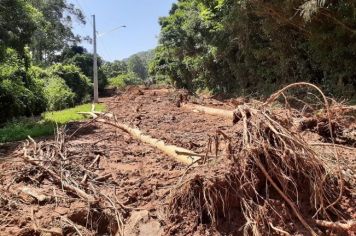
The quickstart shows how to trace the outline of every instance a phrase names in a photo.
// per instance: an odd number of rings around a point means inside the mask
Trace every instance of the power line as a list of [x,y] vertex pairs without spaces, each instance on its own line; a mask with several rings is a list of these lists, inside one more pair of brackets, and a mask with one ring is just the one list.
[[[111,50],[107,50],[105,44],[101,38],[103,36],[110,33],[115,31],[121,28],[126,28],[126,25],[122,25],[117,27],[116,27],[106,32],[102,33],[99,33],[96,29],[97,40],[98,38],[101,42],[99,47],[103,50],[100,51],[104,54],[105,57],[109,59],[110,57],[109,58],[110,53],[107,53]],[[89,19],[87,15],[85,10],[84,9],[87,9],[83,2],[79,0],[75,0],[79,9],[84,15],[85,20],[93,27],[93,23],[92,23],[91,19]],[[83,5],[82,4],[80,3],[83,3]],[[84,8],[82,7],[83,6],[84,6]]]
[[101,49],[103,49],[103,51],[102,51],[105,57],[108,58],[109,58],[110,53],[108,53],[107,49],[104,42],[103,41],[100,37],[97,38],[102,41],[101,42],[100,44],[99,44]]

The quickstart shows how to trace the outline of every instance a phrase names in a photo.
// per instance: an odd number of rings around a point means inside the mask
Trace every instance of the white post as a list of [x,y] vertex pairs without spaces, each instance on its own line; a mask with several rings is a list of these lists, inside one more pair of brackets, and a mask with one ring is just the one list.
[[97,38],[96,31],[96,26],[95,15],[93,15],[93,43],[94,47],[93,54],[93,73],[94,91],[94,103],[98,103],[98,74],[97,57],[97,47],[96,36]]

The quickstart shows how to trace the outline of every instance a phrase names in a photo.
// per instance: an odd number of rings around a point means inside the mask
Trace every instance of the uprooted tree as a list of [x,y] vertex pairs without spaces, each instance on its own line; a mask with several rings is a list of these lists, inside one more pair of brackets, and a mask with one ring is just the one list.
[[[317,235],[334,232],[343,233],[355,230],[356,224],[349,213],[342,209],[342,197],[350,197],[350,188],[345,188],[345,184],[339,164],[334,168],[330,169],[325,163],[322,155],[316,153],[312,147],[296,132],[291,129],[293,125],[286,116],[282,116],[268,105],[276,100],[287,89],[294,86],[311,86],[321,92],[317,87],[304,83],[290,85],[274,94],[268,100],[257,108],[247,104],[238,106],[233,115],[234,124],[233,129],[235,136],[229,136],[218,129],[216,136],[211,138],[208,143],[208,152],[215,152],[215,158],[206,159],[198,168],[191,167],[189,173],[177,185],[170,197],[168,211],[171,220],[179,225],[171,229],[171,233],[177,233],[182,216],[187,216],[193,228],[200,224],[210,224],[220,231],[225,229],[230,232],[236,233],[241,230],[246,235],[262,235],[266,232],[273,232],[277,234],[289,235],[298,230],[298,222],[306,230],[305,234]],[[328,129],[334,144],[332,119],[326,97],[321,93],[325,102],[325,108],[328,115]],[[338,163],[339,158],[336,148],[334,154]]]

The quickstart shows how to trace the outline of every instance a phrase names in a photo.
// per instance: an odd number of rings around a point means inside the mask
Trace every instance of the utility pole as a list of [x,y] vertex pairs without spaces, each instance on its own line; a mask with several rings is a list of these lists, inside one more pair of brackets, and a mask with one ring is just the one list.
[[94,103],[98,103],[98,74],[97,57],[97,47],[96,36],[97,38],[96,30],[96,26],[95,15],[93,15],[93,47],[94,45],[93,54],[93,73],[94,91]]

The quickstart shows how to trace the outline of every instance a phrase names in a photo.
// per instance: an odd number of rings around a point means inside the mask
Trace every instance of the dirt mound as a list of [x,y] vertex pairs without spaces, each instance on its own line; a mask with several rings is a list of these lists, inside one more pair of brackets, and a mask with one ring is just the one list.
[[[170,197],[167,211],[173,224],[167,228],[168,232],[173,235],[182,230],[187,234],[196,231],[200,225],[209,225],[208,229],[223,234],[242,235],[262,235],[267,232],[272,235],[285,234],[319,235],[323,234],[346,235],[354,232],[356,224],[353,220],[355,209],[344,209],[345,203],[356,204],[352,195],[352,186],[345,187],[345,183],[340,167],[331,171],[324,161],[300,135],[291,131],[292,123],[280,116],[267,106],[256,109],[246,105],[239,105],[234,114],[234,136],[229,136],[220,131],[214,139],[216,158],[209,159],[205,164],[190,169],[185,179],[180,182]],[[218,154],[220,139],[224,139],[224,154]],[[191,231],[185,231],[188,227],[182,227],[189,220]],[[344,227],[340,227],[341,222],[348,222]]]
[[[355,175],[356,160],[353,147],[335,146],[330,143],[320,143],[328,146],[309,146],[304,144],[319,141],[320,136],[310,130],[298,131],[296,127],[301,116],[290,116],[287,108],[259,107],[263,102],[245,101],[231,105],[231,101],[218,101],[211,98],[193,98],[184,90],[132,88],[113,97],[101,99],[119,122],[138,129],[143,133],[172,145],[185,148],[199,155],[201,160],[189,166],[183,166],[152,146],[142,142],[114,127],[92,121],[69,124],[66,131],[53,138],[45,138],[11,145],[11,149],[0,147],[0,170],[0,235],[146,235],[250,235],[259,231],[263,235],[299,234],[306,235],[311,234],[278,189],[292,202],[300,215],[316,233],[342,235],[352,231],[349,220],[356,217],[354,205]],[[195,112],[176,105],[177,101],[207,105],[221,109],[240,108],[235,114],[236,124],[232,126],[232,119]],[[340,181],[340,163],[344,182]],[[339,155],[335,157],[335,147]]]
[[[314,113],[309,113],[307,117],[302,118],[299,123],[298,131],[306,131],[306,130],[317,133],[321,137],[322,141],[327,142],[332,142],[332,139],[334,139],[336,143],[356,147],[356,108],[349,106],[344,105],[340,103],[333,101],[329,108],[329,113],[324,109],[318,111]],[[330,131],[330,124],[332,129],[332,134]]]

